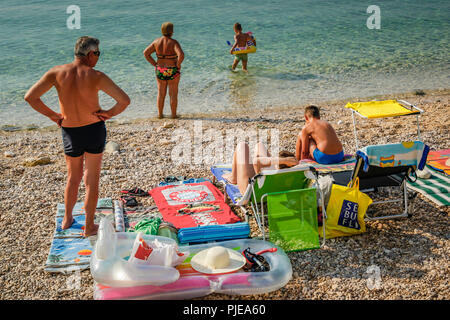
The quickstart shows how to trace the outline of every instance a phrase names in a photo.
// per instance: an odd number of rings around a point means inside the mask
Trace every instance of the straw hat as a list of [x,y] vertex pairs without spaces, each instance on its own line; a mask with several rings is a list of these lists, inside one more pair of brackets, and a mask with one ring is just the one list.
[[191,260],[191,265],[193,269],[199,272],[209,274],[214,274],[229,273],[235,271],[239,269],[245,265],[246,261],[243,255],[233,250],[220,246],[216,246],[201,251],[194,256]]

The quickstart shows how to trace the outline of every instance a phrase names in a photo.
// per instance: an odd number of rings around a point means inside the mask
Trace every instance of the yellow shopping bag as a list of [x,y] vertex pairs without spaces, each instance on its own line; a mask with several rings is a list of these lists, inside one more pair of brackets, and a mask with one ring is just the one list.
[[[357,178],[353,186],[354,187],[349,187],[350,183],[347,187],[333,184],[326,212],[327,216],[325,234],[326,238],[332,238],[342,236],[349,236],[362,233],[366,231],[366,228],[364,220],[365,213],[368,207],[373,201],[369,196],[359,190],[359,178]],[[319,235],[323,238],[323,232],[322,227],[319,227]]]

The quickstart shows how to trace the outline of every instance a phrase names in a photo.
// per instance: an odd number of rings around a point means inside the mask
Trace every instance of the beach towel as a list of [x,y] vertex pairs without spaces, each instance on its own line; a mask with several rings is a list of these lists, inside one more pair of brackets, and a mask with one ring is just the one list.
[[414,182],[407,181],[407,188],[415,191],[420,193],[427,198],[439,206],[450,206],[450,177],[439,173],[427,166],[424,170],[430,173],[431,177],[427,179],[421,179],[419,178]]
[[240,219],[231,210],[229,206],[225,203],[223,194],[211,183],[207,181],[199,183],[176,185],[171,185],[153,188],[149,193],[153,198],[164,221],[172,223],[177,228],[186,228],[209,225],[219,225],[240,222]]
[[450,149],[444,149],[446,150],[429,151],[427,159],[427,165],[433,169],[440,172],[445,174],[450,177]]
[[[48,272],[63,273],[79,270],[84,270],[89,268],[90,258],[93,249],[94,241],[91,239],[83,237],[85,221],[85,212],[83,206],[83,202],[77,202],[74,207],[72,214],[75,221],[69,229],[62,230],[61,226],[65,211],[64,204],[57,204],[56,225],[49,254],[46,261],[44,270]],[[103,216],[114,222],[114,217],[112,203],[112,199],[108,198],[98,200],[94,221],[98,224]]]
[[406,142],[391,144],[366,146],[355,153],[364,159],[364,165],[363,169],[366,173],[368,171],[369,165],[381,167],[412,166],[416,166],[420,171],[424,168],[429,150],[429,147],[420,141]]
[[354,156],[349,154],[345,154],[344,156],[344,160],[338,163],[332,164],[320,164],[313,160],[309,159],[307,159],[301,160],[298,166],[307,166],[315,168],[318,171],[324,173],[333,172],[352,171],[354,168],[356,161],[356,160]]

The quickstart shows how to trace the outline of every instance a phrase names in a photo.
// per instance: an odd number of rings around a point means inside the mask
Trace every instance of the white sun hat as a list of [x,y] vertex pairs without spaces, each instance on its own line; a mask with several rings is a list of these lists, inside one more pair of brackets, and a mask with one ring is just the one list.
[[216,246],[201,251],[196,254],[191,260],[191,265],[193,269],[201,273],[212,274],[216,274],[229,273],[237,270],[241,268],[245,265],[246,261],[244,256],[238,252],[221,246]]

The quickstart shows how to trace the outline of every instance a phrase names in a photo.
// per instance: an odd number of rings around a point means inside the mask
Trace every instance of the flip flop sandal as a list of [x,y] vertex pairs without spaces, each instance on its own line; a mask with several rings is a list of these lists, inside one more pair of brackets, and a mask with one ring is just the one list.
[[149,193],[139,188],[135,187],[135,188],[128,190],[122,190],[121,193],[127,194],[131,196],[143,196],[141,197],[149,196]]
[[169,183],[178,182],[186,180],[186,176],[167,176],[164,180],[165,183]]
[[139,204],[135,197],[131,196],[122,196],[121,199],[125,206],[132,207],[138,206]]

